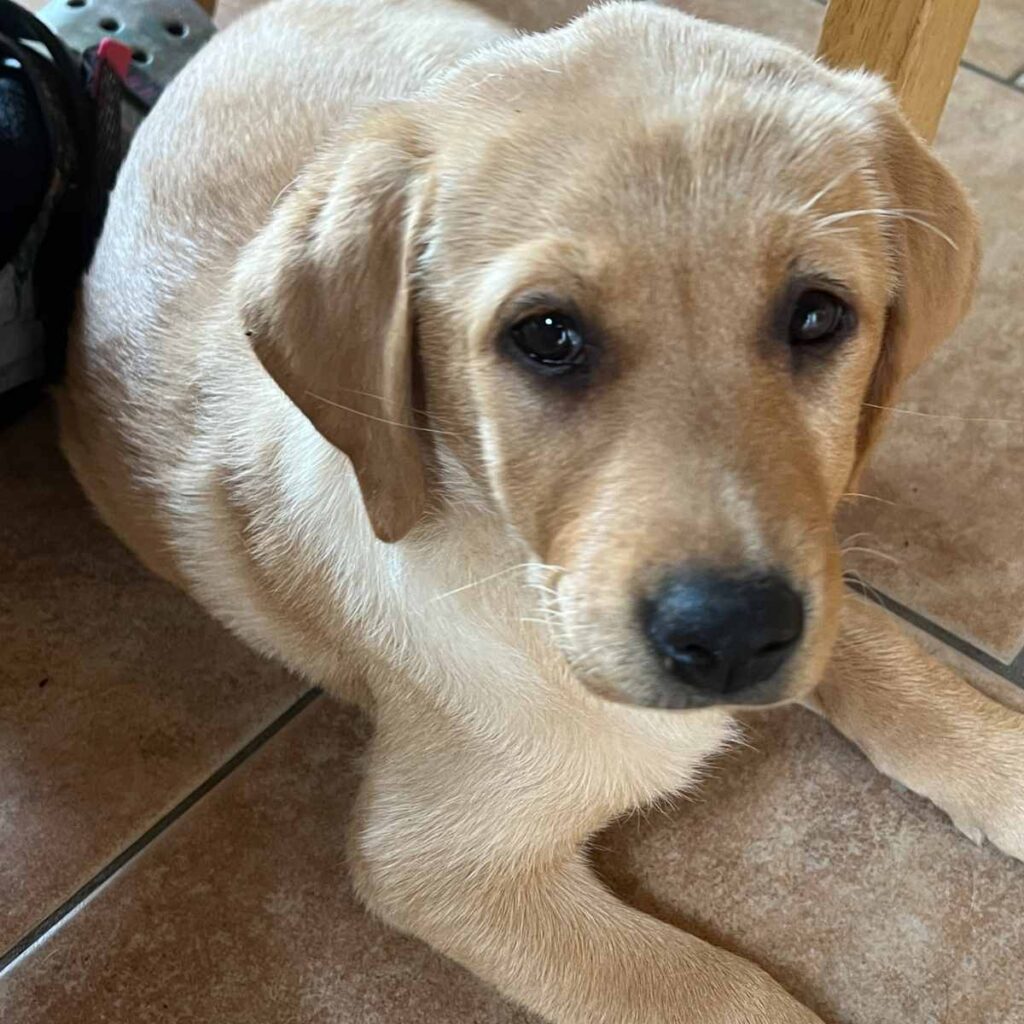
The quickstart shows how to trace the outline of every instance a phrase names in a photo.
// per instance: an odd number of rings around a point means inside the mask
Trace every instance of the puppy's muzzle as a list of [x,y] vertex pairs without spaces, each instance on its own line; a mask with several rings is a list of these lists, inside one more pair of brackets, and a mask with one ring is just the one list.
[[703,571],[674,573],[642,607],[643,627],[664,672],[664,702],[671,707],[705,706],[713,704],[766,704],[782,699],[783,667],[799,647],[804,631],[804,601],[780,574],[745,575]]

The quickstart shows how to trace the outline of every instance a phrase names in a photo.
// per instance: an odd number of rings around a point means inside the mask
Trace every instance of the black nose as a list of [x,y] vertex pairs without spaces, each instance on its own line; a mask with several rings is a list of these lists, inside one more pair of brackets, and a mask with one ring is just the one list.
[[795,650],[803,633],[804,611],[802,599],[780,575],[734,576],[706,572],[675,576],[666,583],[653,601],[646,605],[646,625],[651,642],[666,668],[679,680],[710,695],[734,695],[771,678]]

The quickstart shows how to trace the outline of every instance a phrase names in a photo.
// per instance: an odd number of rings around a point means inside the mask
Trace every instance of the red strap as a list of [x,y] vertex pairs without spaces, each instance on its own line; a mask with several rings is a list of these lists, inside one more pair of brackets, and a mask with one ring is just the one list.
[[97,50],[97,55],[100,61],[109,65],[120,80],[124,81],[131,65],[132,57],[132,50],[123,43],[110,37],[106,37],[100,41]]

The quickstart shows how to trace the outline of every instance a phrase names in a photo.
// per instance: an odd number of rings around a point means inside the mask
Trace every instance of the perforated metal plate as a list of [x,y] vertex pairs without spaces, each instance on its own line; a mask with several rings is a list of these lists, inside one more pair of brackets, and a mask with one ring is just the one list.
[[167,86],[172,79],[212,36],[216,30],[212,20],[193,0],[53,0],[37,14],[68,46],[82,53],[106,37],[114,38],[131,48],[136,65],[161,87]]

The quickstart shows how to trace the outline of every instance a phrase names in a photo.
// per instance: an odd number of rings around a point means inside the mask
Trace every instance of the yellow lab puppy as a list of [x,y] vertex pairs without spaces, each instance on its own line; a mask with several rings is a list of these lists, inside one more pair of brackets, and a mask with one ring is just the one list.
[[560,30],[524,37],[456,0],[280,0],[219,35],[172,86],[140,131],[122,171],[81,305],[62,402],[64,446],[102,515],[151,568],[184,588],[246,641],[341,696],[360,693],[377,725],[351,846],[353,873],[366,904],[555,1024],[806,1024],[816,1019],[756,967],[619,903],[594,879],[580,847],[614,815],[692,784],[703,760],[732,736],[729,708],[805,700],[861,745],[882,769],[936,801],[965,829],[1024,856],[1024,721],[927,659],[857,600],[844,600],[832,516],[901,381],[962,317],[978,259],[975,221],[961,188],[907,126],[878,79],[829,71],[787,47],[646,4],[608,3]]

